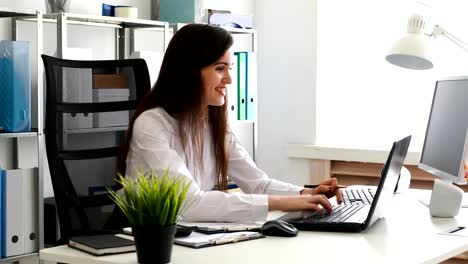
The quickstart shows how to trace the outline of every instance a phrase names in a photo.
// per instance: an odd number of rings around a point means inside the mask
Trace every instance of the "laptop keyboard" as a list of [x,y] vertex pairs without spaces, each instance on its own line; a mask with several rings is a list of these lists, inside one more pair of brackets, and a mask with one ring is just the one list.
[[370,189],[346,189],[342,190],[343,200],[343,204],[347,205],[352,204],[368,204],[368,205],[372,204],[373,199],[375,194],[373,189],[368,188]]
[[332,213],[328,214],[323,209],[322,212],[314,212],[303,219],[308,222],[315,223],[336,223],[343,222],[349,218],[366,205],[364,204],[351,204],[345,205],[334,205],[332,208]]

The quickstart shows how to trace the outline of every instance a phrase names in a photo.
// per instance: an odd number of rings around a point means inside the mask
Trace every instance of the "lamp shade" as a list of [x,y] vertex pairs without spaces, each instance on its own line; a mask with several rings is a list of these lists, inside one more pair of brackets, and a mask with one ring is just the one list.
[[425,21],[422,16],[415,14],[408,19],[407,34],[395,43],[386,57],[387,61],[395,65],[406,68],[418,70],[424,70],[433,68],[431,49],[430,37],[424,34]]
[[431,49],[429,41],[429,37],[422,34],[407,33],[408,34],[396,42],[389,53],[386,57],[387,61],[395,65],[406,68],[418,70],[424,70],[433,68]]

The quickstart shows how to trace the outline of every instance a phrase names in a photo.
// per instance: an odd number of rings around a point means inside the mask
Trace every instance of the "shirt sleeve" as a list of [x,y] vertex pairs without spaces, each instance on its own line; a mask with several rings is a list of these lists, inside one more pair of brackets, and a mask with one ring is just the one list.
[[258,168],[246,150],[239,142],[232,132],[229,132],[229,161],[228,174],[232,180],[236,183],[243,192],[248,193],[268,194],[277,195],[296,195],[305,188],[295,185],[269,178],[265,172]]
[[237,193],[226,193],[219,191],[204,191],[200,189],[186,165],[183,158],[179,156],[175,150],[171,148],[171,141],[174,135],[161,121],[155,120],[142,114],[134,123],[133,134],[131,144],[131,150],[133,157],[129,159],[139,164],[132,164],[128,167],[142,170],[151,169],[159,173],[170,167],[171,174],[178,179],[182,177],[191,182],[182,214],[182,218],[186,221],[211,221],[242,222],[265,221],[268,211],[268,198],[266,195]]

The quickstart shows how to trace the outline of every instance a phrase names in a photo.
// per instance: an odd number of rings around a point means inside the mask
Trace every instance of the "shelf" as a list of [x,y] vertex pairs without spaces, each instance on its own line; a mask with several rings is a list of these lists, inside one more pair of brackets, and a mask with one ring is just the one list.
[[256,30],[252,29],[237,28],[231,27],[225,27],[223,26],[222,28],[229,32],[233,34],[255,34],[256,32]]
[[115,127],[111,127],[91,128],[75,129],[63,130],[64,134],[72,134],[91,133],[112,132],[121,131],[126,131],[128,128],[128,126],[117,126]]
[[15,261],[19,261],[23,259],[23,258],[30,257],[35,257],[39,258],[39,254],[37,253],[29,253],[31,254],[26,254],[10,257],[2,259],[0,259],[0,263],[10,263]]
[[0,17],[2,18],[20,16],[35,16],[36,14],[36,12],[32,10],[22,10],[20,11],[15,9],[3,7],[0,7]]
[[[257,30],[251,29],[238,28],[225,26],[220,26],[220,27],[233,34],[255,34]],[[171,23],[170,26],[174,28],[176,29],[174,30],[178,30],[182,27],[189,24],[190,23]]]
[[[334,160],[358,162],[383,163],[386,161],[388,154],[388,150],[381,150],[365,149],[354,147],[348,147],[348,148],[328,146],[312,145],[288,144],[287,149],[287,154],[289,158],[315,159],[322,160]],[[419,152],[409,151],[404,162],[405,165],[415,165],[419,164],[419,158],[420,154]]]
[[[58,16],[62,15],[62,16],[66,17],[68,23],[73,24],[73,23],[82,24],[90,24],[95,26],[97,24],[107,24],[115,27],[122,28],[152,28],[157,27],[164,28],[168,23],[166,22],[151,20],[133,19],[117,17],[99,16],[88,15],[67,13],[51,13],[43,15],[44,21],[56,20]],[[27,20],[34,21],[36,18],[30,18],[20,18],[23,20]]]
[[13,138],[30,137],[35,137],[37,136],[37,132],[24,132],[12,133],[0,132],[0,138]]

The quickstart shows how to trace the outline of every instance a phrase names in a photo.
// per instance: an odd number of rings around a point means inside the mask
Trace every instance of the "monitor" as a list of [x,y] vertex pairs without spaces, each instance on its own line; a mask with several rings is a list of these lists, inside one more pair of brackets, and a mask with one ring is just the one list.
[[466,184],[464,165],[464,160],[466,145],[468,122],[468,76],[463,77],[454,77],[436,81],[432,104],[423,147],[419,164],[419,168],[428,172],[444,180],[459,184]]

